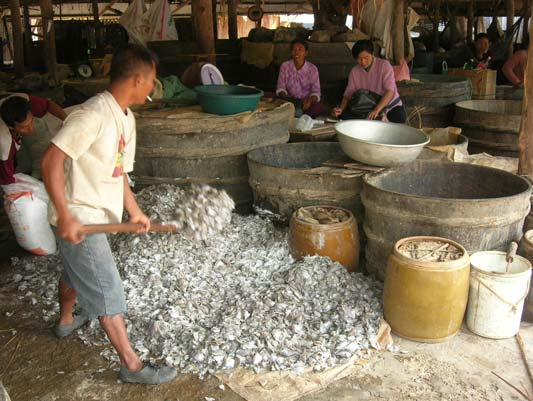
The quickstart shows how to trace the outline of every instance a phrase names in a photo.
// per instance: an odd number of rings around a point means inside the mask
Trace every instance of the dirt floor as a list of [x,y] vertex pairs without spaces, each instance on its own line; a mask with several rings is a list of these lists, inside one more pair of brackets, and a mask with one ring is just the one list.
[[[118,383],[116,373],[100,355],[100,348],[85,345],[75,337],[59,340],[52,336],[51,325],[41,320],[38,305],[29,305],[27,300],[18,300],[16,291],[4,285],[14,273],[8,262],[8,255],[25,255],[11,242],[0,239],[0,378],[13,401],[75,401],[79,400],[162,401],[206,401],[210,398],[218,401],[243,400],[228,388],[220,389],[218,379],[210,377],[203,381],[189,375],[180,375],[174,383],[158,386],[131,385]],[[515,338],[499,341],[483,339],[463,328],[457,336],[446,342],[438,344],[425,344],[394,338],[400,349],[398,353],[378,352],[358,365],[354,374],[332,384],[323,391],[300,398],[305,401],[354,400],[518,400],[525,399],[508,385],[491,373],[493,371],[521,389],[533,390]],[[521,330],[531,364],[533,365],[533,325],[523,323]]]

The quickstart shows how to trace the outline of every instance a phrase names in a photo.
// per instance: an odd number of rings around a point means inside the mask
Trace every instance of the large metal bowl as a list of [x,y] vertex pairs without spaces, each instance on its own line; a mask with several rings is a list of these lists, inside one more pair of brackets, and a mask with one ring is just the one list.
[[365,120],[348,120],[337,123],[335,127],[338,139],[343,151],[353,159],[366,164],[385,167],[398,166],[412,161],[416,159],[424,147],[430,140],[422,131],[402,124]]

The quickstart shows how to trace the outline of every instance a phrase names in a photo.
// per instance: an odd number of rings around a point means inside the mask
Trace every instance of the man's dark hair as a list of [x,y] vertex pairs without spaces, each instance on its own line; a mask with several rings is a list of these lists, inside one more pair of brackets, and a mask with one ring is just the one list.
[[155,54],[146,48],[142,46],[134,44],[128,44],[116,50],[113,55],[110,70],[110,81],[112,82],[127,79],[136,74],[142,69],[147,67],[150,68],[157,63],[157,58]]
[[374,45],[372,41],[368,40],[359,40],[353,45],[352,50],[352,54],[354,58],[357,58],[361,52],[365,51],[371,54],[375,53],[374,52]]
[[307,42],[303,40],[300,39],[296,39],[291,42],[291,50],[293,49],[296,44],[300,44],[304,46],[305,50],[307,51],[309,50],[309,46]]
[[475,41],[477,41],[481,39],[485,38],[490,41],[489,35],[486,33],[478,33],[475,38]]
[[0,107],[0,116],[4,122],[8,127],[14,128],[15,123],[20,123],[25,121],[27,117],[27,113],[31,111],[31,107],[29,101],[22,97],[18,96],[12,96],[3,102],[3,103]]

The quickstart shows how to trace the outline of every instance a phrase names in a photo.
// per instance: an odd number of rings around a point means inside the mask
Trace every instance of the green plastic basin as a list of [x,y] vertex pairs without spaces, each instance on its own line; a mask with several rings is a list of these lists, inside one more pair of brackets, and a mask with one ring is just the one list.
[[227,115],[234,114],[246,111],[254,111],[257,107],[260,98],[264,95],[263,91],[253,88],[240,86],[224,85],[202,85],[195,88],[197,95],[197,99],[203,110],[208,113],[223,115]]

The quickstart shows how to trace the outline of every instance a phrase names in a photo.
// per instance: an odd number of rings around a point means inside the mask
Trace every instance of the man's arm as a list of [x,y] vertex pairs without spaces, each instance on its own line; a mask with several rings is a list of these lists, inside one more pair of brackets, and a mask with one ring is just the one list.
[[130,223],[139,223],[145,226],[143,229],[140,229],[136,232],[147,232],[150,228],[150,221],[148,217],[143,213],[139,207],[134,195],[129,185],[127,174],[123,173],[124,193],[124,206],[128,213],[130,217]]
[[519,58],[516,52],[510,59],[506,61],[506,62],[502,68],[502,71],[506,77],[514,86],[519,87],[523,84],[520,78],[514,73],[514,69],[519,63]]
[[51,100],[48,107],[48,112],[63,121],[67,116],[67,115],[63,108]]
[[31,111],[34,116],[38,118],[42,118],[48,112],[63,121],[67,116],[64,110],[59,105],[54,102],[44,98],[37,96],[29,95],[29,99]]
[[42,160],[42,177],[48,193],[58,213],[58,233],[60,237],[76,244],[82,241],[84,236],[82,232],[82,225],[72,214],[68,208],[65,193],[64,162],[67,159],[68,155],[55,145],[51,144],[46,151]]

